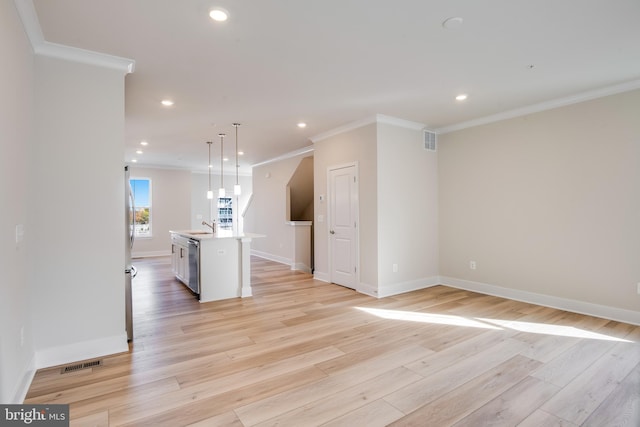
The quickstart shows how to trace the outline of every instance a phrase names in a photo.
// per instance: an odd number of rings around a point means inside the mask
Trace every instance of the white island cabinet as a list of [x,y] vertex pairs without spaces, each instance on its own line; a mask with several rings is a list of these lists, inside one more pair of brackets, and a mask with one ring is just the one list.
[[[184,231],[171,231],[172,241],[186,239],[196,240],[199,246],[198,265],[196,271],[199,288],[199,302],[207,302],[239,297],[247,297],[252,295],[250,283],[251,270],[250,265],[250,244],[252,239],[265,236],[256,234],[245,234],[239,235],[222,229],[214,234],[196,230],[188,230]],[[175,275],[181,280],[178,271],[174,271]]]

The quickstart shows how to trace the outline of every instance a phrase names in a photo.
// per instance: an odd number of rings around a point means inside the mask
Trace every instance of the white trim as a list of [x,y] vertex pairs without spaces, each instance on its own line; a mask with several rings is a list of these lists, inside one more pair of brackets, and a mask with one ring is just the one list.
[[414,130],[422,130],[428,128],[425,124],[394,117],[381,114],[376,114],[376,115],[357,120],[316,135],[309,139],[314,143],[319,142],[325,139],[374,123],[382,123],[409,129]]
[[363,294],[374,297],[374,298],[378,298],[378,289],[376,286],[361,282],[357,285],[356,291]]
[[328,273],[324,272],[320,272],[316,270],[312,273],[314,274],[313,278],[316,280],[322,281],[328,283],[330,283],[330,281]]
[[135,61],[130,59],[115,56],[64,45],[48,42],[44,38],[34,5],[31,0],[13,0],[30,43],[35,54],[55,58],[106,68],[109,68],[121,71],[126,74],[133,72],[135,67]]
[[276,262],[290,266],[292,266],[293,262],[290,258],[288,258],[260,251],[253,249],[251,249],[251,255],[266,259],[272,261]]
[[293,263],[291,266],[291,270],[300,271],[307,273],[312,273],[312,271],[310,267],[303,263]]
[[96,358],[119,353],[128,352],[129,348],[127,342],[127,335],[125,331],[119,335],[80,342],[43,349],[36,351],[35,358],[35,365],[36,369],[45,368],[89,359]]
[[620,84],[606,87],[585,92],[566,97],[514,109],[488,116],[435,129],[436,134],[442,134],[491,123],[557,108],[616,94],[638,89],[640,88],[640,79]]
[[379,123],[389,124],[391,125],[409,129],[414,130],[422,130],[427,128],[427,125],[420,123],[385,115],[380,114],[376,114],[376,121]]
[[251,165],[251,168],[265,165],[271,163],[276,162],[295,157],[300,156],[304,154],[311,153],[315,150],[313,146],[308,146],[303,148],[289,152],[279,156],[257,163]]
[[363,119],[351,122],[328,131],[321,133],[309,138],[313,143],[316,143],[323,140],[370,124],[376,123],[377,119],[377,116],[371,116]]
[[431,287],[438,285],[441,283],[439,275],[426,278],[402,282],[394,283],[378,287],[377,294],[377,298],[383,298]]
[[22,404],[24,401],[37,370],[35,364],[35,355],[33,355],[29,361],[28,361],[23,370],[23,374],[20,382],[16,386],[14,390],[12,401],[3,403],[16,404]]
[[297,226],[310,226],[312,225],[312,221],[287,221],[286,224],[292,226],[296,227]]
[[539,305],[568,311],[576,313],[599,317],[636,325],[640,325],[640,311],[634,311],[580,301],[508,288],[494,285],[454,278],[441,276],[440,283],[444,285],[500,297]]
[[172,251],[168,250],[162,250],[160,251],[142,251],[136,252],[131,255],[132,259],[141,258],[149,258],[153,257],[170,256]]

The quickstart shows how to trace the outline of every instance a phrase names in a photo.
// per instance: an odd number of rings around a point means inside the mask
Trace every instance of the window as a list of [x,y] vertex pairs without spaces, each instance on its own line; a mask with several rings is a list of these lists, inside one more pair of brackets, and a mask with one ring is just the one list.
[[224,198],[218,198],[218,228],[226,230],[231,230],[233,227],[233,220],[232,197],[226,197]]
[[130,178],[130,184],[133,192],[135,208],[135,237],[152,237],[151,218],[151,180],[147,178]]

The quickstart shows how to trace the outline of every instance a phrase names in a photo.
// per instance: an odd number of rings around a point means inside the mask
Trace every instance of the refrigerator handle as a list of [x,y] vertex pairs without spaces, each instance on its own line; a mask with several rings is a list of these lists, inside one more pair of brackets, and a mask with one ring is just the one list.
[[137,271],[136,267],[132,265],[131,268],[131,275],[132,279],[136,277],[137,273]]
[[130,233],[130,246],[132,250],[135,239],[136,212],[135,205],[135,200],[134,196],[133,191],[130,184],[129,185],[129,194],[131,206],[131,211],[132,219],[131,217],[132,225],[132,229]]

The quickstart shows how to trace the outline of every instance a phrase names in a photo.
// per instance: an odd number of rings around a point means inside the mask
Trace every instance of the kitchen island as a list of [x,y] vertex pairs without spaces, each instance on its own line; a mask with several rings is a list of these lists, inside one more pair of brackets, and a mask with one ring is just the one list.
[[172,242],[172,266],[175,276],[199,296],[200,302],[207,302],[239,297],[247,297],[252,296],[250,281],[251,272],[250,261],[250,246],[252,239],[265,236],[251,233],[238,234],[225,230],[219,230],[215,233],[198,230],[185,230],[181,231],[170,231]]

